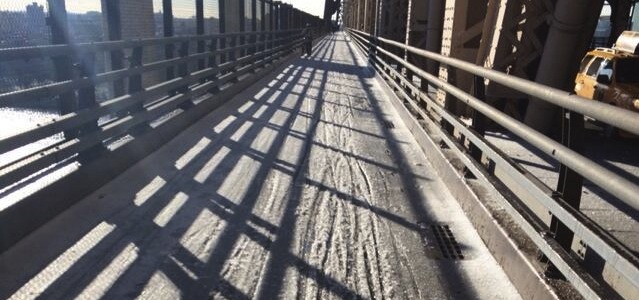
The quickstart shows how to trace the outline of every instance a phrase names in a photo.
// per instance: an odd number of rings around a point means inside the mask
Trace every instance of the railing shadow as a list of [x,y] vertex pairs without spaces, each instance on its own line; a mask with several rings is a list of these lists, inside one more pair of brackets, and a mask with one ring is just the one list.
[[[293,164],[277,159],[277,154],[291,135],[293,122],[301,112],[304,94],[299,95],[285,123],[280,125],[275,138],[265,154],[248,146],[266,126],[255,121],[247,122],[264,107],[259,118],[266,121],[272,118],[287,101],[287,92],[292,91],[306,69],[313,75],[325,65],[315,58],[331,56],[334,43],[326,39],[316,47],[312,59],[295,61],[258,99],[252,100],[246,110],[231,113],[234,119],[219,130],[214,130],[171,152],[170,160],[176,162],[193,149],[198,149],[182,167],[169,170],[149,170],[146,180],[164,182],[143,201],[137,198],[148,186],[143,179],[135,182],[121,195],[97,195],[102,206],[90,207],[89,203],[82,203],[74,210],[85,216],[70,223],[58,224],[42,231],[56,237],[62,232],[51,232],[55,228],[65,228],[65,233],[41,253],[17,254],[11,250],[3,254],[5,261],[18,257],[28,259],[29,255],[35,255],[19,278],[15,278],[0,290],[0,299],[27,293],[29,288],[40,289],[40,298],[75,298],[94,288],[95,284],[108,284],[103,298],[130,298],[139,295],[156,272],[160,271],[175,284],[185,298],[204,298],[214,291],[229,298],[246,299],[251,298],[222,277],[223,268],[238,241],[244,235],[273,256],[264,281],[270,286],[259,294],[263,299],[277,294],[282,286],[281,270],[287,266],[294,267],[304,276],[312,279],[322,288],[342,297],[363,298],[342,283],[288,251],[294,218],[291,214],[298,203],[301,187],[295,187],[290,195],[281,224],[277,225],[252,213],[266,177],[274,169],[292,178],[292,182],[305,182],[303,163],[311,148],[323,101],[318,98],[313,112],[308,118],[313,123],[306,132],[296,132],[295,137],[304,141],[302,155]],[[211,249],[208,262],[196,256],[179,242],[205,209],[228,224],[218,237],[221,242]],[[215,192],[185,194],[188,190],[215,191],[223,186],[226,178],[244,156],[261,163],[254,176],[248,179],[248,192],[238,204]],[[48,270],[75,245],[80,245],[80,254],[62,270]],[[414,225],[387,211],[367,205],[367,209],[404,226],[414,229]],[[122,272],[117,274],[104,273],[114,264],[123,262],[122,255],[130,251],[131,247],[135,248],[132,261],[126,260]],[[211,160],[226,149],[228,153],[208,173],[205,180],[195,180]],[[157,220],[159,216],[165,216],[167,207],[178,206],[167,221]],[[111,229],[99,237],[93,236],[96,228],[104,224]],[[332,192],[364,207],[364,203],[336,190]],[[325,88],[328,71],[324,70],[319,89]],[[49,281],[38,288],[38,283],[31,283],[45,278]],[[247,129],[237,141],[233,137],[244,128]],[[278,94],[276,87],[288,83],[287,87]],[[199,149],[198,142],[214,141]],[[26,244],[41,245],[43,241],[27,241]],[[302,88],[308,90],[313,81],[309,80]],[[111,212],[111,216],[100,213],[101,209]],[[260,105],[271,101],[271,105]]]
[[[439,260],[433,260],[433,263],[439,266],[438,269],[442,273],[437,275],[439,284],[449,293],[461,299],[478,299],[478,294],[476,289],[463,272],[461,267],[453,261]],[[431,224],[435,224],[448,221],[446,220],[441,220],[432,213],[425,200],[418,190],[417,178],[404,171],[399,173],[402,182],[412,210],[416,217],[421,219],[422,223]],[[402,170],[410,170],[410,169],[398,144],[392,142],[394,135],[389,128],[382,127],[382,131],[387,141],[387,146],[395,163]],[[360,77],[362,89],[367,95],[369,99],[376,99],[373,95],[372,84],[362,78],[374,77],[375,72],[374,68],[368,66],[367,62],[362,62],[361,70],[369,76]],[[385,121],[379,117],[382,109],[379,103],[375,101],[371,101],[371,105],[379,122]],[[357,62],[358,56],[352,42],[348,42],[348,48],[353,61]]]
[[[354,195],[352,191],[343,191],[307,177],[311,148],[317,147],[399,175],[415,215],[421,220],[436,222],[416,187],[418,180],[431,180],[411,172],[399,147],[401,143],[390,130],[383,127],[380,134],[352,130],[355,134],[384,140],[394,163],[390,165],[314,140],[319,126],[345,126],[322,120],[322,108],[329,104],[321,95],[326,92],[330,73],[340,73],[359,78],[354,84],[366,92],[374,119],[381,123],[385,117],[367,82],[374,74],[366,73],[349,44],[352,64],[327,62],[334,58],[336,44],[341,38],[324,38],[317,46],[310,58],[296,60],[264,88],[254,87],[248,91],[254,98],[221,110],[217,115],[206,117],[206,131],[197,126],[186,131],[175,149],[163,149],[163,158],[172,163],[171,167],[153,161],[141,162],[149,167],[142,178],[133,178],[130,185],[110,194],[99,193],[72,208],[68,215],[55,220],[15,247],[0,256],[0,267],[20,276],[0,284],[0,298],[19,297],[33,292],[43,299],[56,298],[75,298],[94,291],[106,299],[134,298],[141,294],[159,272],[176,287],[183,299],[199,299],[219,295],[233,299],[273,299],[282,295],[286,270],[292,268],[322,289],[338,297],[355,299],[366,298],[347,284],[333,277],[290,250],[299,216],[296,214],[305,186],[313,187],[357,208],[414,232],[419,231],[419,226],[414,222]],[[258,287],[250,294],[225,278],[225,267],[233,258],[241,243],[252,243],[258,246],[255,250],[268,259],[263,266],[244,266],[264,270]],[[474,297],[474,292],[464,289],[470,286],[454,262],[439,261],[437,265],[448,282],[439,282],[452,295]],[[259,203],[260,194],[267,188],[289,188],[287,196],[263,217],[255,212],[264,203]],[[254,148],[253,143],[266,129],[272,132],[269,144]],[[188,246],[188,240],[202,238],[200,253],[207,253],[204,258]],[[281,173],[285,179],[277,185],[265,180],[273,172]],[[298,157],[279,157],[282,149],[294,146]],[[237,168],[251,160],[253,175]],[[191,230],[199,226],[208,230],[204,237]],[[279,114],[286,114],[283,122],[271,123]],[[319,97],[308,96],[310,89],[317,89]],[[304,130],[295,126],[297,122],[307,122]],[[233,201],[226,193],[236,193]],[[34,248],[46,251],[21,251]],[[42,236],[54,241],[41,240]]]

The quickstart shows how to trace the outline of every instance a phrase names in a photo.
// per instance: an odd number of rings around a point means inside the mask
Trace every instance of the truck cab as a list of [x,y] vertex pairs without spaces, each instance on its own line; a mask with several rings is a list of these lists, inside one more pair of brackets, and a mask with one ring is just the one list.
[[575,91],[578,95],[591,100],[600,101],[623,108],[639,112],[639,32],[626,31],[619,38],[613,48],[597,48],[587,53],[580,65],[579,72],[576,77],[575,82]]

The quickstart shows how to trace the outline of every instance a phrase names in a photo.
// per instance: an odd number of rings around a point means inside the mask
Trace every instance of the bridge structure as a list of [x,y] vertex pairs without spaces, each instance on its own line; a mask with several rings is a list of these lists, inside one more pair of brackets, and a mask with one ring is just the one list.
[[[636,299],[639,294],[639,181],[633,160],[624,165],[606,156],[614,145],[628,146],[634,158],[637,144],[594,137],[583,117],[639,136],[638,113],[583,98],[571,93],[571,80],[589,46],[604,4],[611,10],[611,42],[630,25],[635,1],[507,0],[326,0],[322,19],[282,2],[263,0],[189,0],[99,1],[101,41],[79,42],[71,19],[79,14],[72,1],[48,0],[46,6],[30,5],[24,15],[32,20],[46,10],[47,44],[0,48],[0,79],[29,82],[0,91],[0,106],[15,109],[28,105],[57,111],[23,128],[1,132],[0,155],[0,299],[129,299],[288,298],[407,299]],[[49,78],[23,81],[21,74],[49,66]],[[301,55],[301,48],[311,35],[314,49],[310,55]],[[193,15],[182,16],[183,4]]]

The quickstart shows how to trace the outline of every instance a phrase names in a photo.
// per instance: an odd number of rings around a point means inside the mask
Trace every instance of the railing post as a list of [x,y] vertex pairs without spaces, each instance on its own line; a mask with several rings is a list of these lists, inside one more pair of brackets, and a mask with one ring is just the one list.
[[[486,117],[482,114],[473,109],[472,118],[472,123],[471,127],[479,136],[483,137],[485,134],[487,122]],[[485,88],[485,82],[484,78],[480,76],[474,75],[474,97],[484,102],[486,101]],[[474,144],[470,143],[470,154],[477,162],[481,162],[482,155],[482,151]]]
[[[178,65],[178,76],[182,78],[189,76],[189,65],[188,61],[184,61]],[[191,43],[187,40],[180,43],[180,50],[179,52],[180,58],[186,58],[189,54],[189,44]],[[193,102],[188,100],[180,105],[180,108],[187,109],[193,106]],[[188,84],[180,87],[177,91],[179,93],[186,93],[189,89]]]
[[[143,47],[136,47],[132,49],[132,53],[129,59],[129,69],[133,70],[141,67],[142,65]],[[142,91],[142,74],[136,74],[129,77],[129,94],[133,94]]]
[[[95,53],[91,52],[83,53],[78,56],[78,62],[76,65],[76,75],[74,76],[76,79],[83,78],[95,78]],[[95,90],[95,86],[92,84],[78,90],[78,110],[84,110],[97,106]],[[98,120],[97,118],[83,124],[78,127],[78,136],[80,139],[89,134],[100,130],[98,124]],[[80,161],[87,161],[97,156],[104,148],[101,142],[86,150],[79,154]]]
[[[189,46],[190,42],[187,40],[181,42],[180,45],[179,53],[178,53],[180,58],[186,58],[189,54]],[[188,72],[188,62],[184,61],[185,62],[181,62],[178,66],[178,77],[183,77],[187,76]]]
[[[208,68],[214,68],[217,64],[217,55],[213,53],[217,52],[218,47],[217,46],[219,38],[212,38],[209,45],[209,51],[211,54],[208,59]],[[215,75],[213,75],[206,79],[211,81],[215,79]]]
[[[132,53],[129,59],[129,69],[133,70],[141,68],[143,64],[143,47],[136,47],[132,49]],[[134,74],[129,77],[128,92],[130,94],[135,94],[141,92],[143,89],[142,78],[142,74]],[[145,121],[133,127],[130,131],[132,135],[137,135],[148,130],[150,128],[148,122]],[[130,109],[130,114],[136,114],[144,111],[144,101],[140,101],[139,103],[134,106]]]
[[376,49],[375,48],[377,45],[376,37],[372,34],[369,34],[369,48],[368,59],[371,64],[375,64],[374,59]]
[[[236,41],[237,37],[237,35],[233,35],[228,38],[230,38],[229,47],[231,48],[235,48],[237,45]],[[229,52],[228,53],[230,62],[231,61],[235,61],[236,59],[236,50],[234,50]]]
[[[560,164],[559,177],[556,192],[556,197],[560,197],[564,202],[576,209],[579,210],[580,203],[583,185],[583,176],[564,165]],[[562,135],[561,140],[562,144],[579,153],[583,153],[583,142],[584,120],[583,115],[570,111],[566,109],[562,109],[562,116],[561,120],[562,128]],[[550,229],[553,234],[555,239],[567,252],[571,252],[571,249],[574,237],[574,233],[557,218],[554,215],[551,220]],[[554,266],[550,266],[546,271],[551,274],[556,272]]]
[[[438,91],[444,93],[445,93],[444,108],[453,115],[457,116],[457,99],[448,93],[443,91]],[[456,85],[456,70],[452,67],[447,65],[443,67],[447,69],[447,82],[452,85]],[[442,127],[446,132],[452,136],[454,136],[454,126],[444,119],[442,117]]]
[[[215,68],[217,65],[217,55],[214,54],[209,56],[208,67],[211,68]],[[217,49],[218,40],[222,40],[218,38],[213,38],[210,43],[209,49],[211,53],[214,53],[218,48]],[[215,93],[219,92],[219,86],[214,86],[209,89],[210,94],[211,93]],[[221,74],[218,72],[214,74],[207,78],[207,80],[212,81],[214,81],[217,75],[215,74]]]
[[[80,54],[79,61],[76,66],[77,68],[77,78],[94,78],[96,73],[95,72],[95,53],[91,52]],[[92,84],[88,86],[78,90],[78,107],[80,110],[90,108],[96,105],[95,86]],[[87,132],[93,131],[97,127],[97,123],[89,126],[81,133],[85,134]]]

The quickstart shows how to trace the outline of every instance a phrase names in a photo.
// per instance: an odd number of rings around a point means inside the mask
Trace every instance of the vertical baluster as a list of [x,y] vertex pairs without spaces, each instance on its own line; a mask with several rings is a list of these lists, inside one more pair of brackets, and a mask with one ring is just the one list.
[[[457,115],[457,110],[458,105],[457,104],[458,100],[454,97],[446,92],[440,91],[446,94],[444,102],[444,106],[447,111],[453,115]],[[456,85],[456,69],[449,66],[445,66],[447,73],[447,82],[452,85]],[[442,126],[445,131],[452,136],[454,136],[454,126],[444,119],[442,117]]]
[[[210,54],[208,60],[208,68],[213,68],[217,66],[217,57],[218,55],[216,53],[218,48],[217,46],[219,38],[215,37],[211,39],[209,46],[209,50]],[[212,75],[212,76],[207,79],[209,80],[214,80],[215,76],[216,75]]]
[[[91,52],[86,53],[83,53],[78,56],[78,63],[75,64],[76,68],[75,78],[78,79],[82,78],[95,80],[95,53]],[[91,84],[78,90],[78,110],[85,110],[97,106],[95,89],[95,85]],[[81,140],[85,136],[100,130],[98,123],[98,117],[83,124],[78,127],[78,136]],[[95,145],[79,154],[81,163],[92,159],[105,149],[101,142]]]
[[[218,38],[213,38],[210,43],[209,48],[211,55],[209,56],[208,67],[211,68],[215,68],[217,65],[217,54],[214,54],[217,50],[218,39],[221,42],[222,39]],[[214,81],[219,73],[217,72],[211,75],[211,76],[207,78],[207,80],[212,81]],[[210,89],[209,90],[210,93],[215,93],[219,91],[219,86],[215,86]]]
[[[178,76],[184,78],[190,76],[188,68],[189,64],[187,59],[187,61],[181,62],[178,66]],[[188,40],[181,42],[180,47],[179,54],[180,58],[187,58],[189,55],[189,44],[190,44]],[[185,109],[185,110],[193,106],[193,103],[190,99],[180,105],[180,108]],[[185,93],[189,91],[188,85],[184,85],[177,90],[178,93]]]
[[[189,65],[188,61],[184,61],[179,63],[178,68],[178,77],[185,77],[189,74],[188,65]],[[189,55],[189,40],[181,42],[179,52],[179,57],[184,59],[185,58]]]
[[[582,175],[569,168],[562,163],[560,166],[556,192],[554,198],[560,198],[566,203],[577,210],[580,210],[580,205],[584,179]],[[583,153],[584,116],[578,113],[572,112],[566,109],[562,109],[562,132],[561,141],[563,145],[579,153]],[[573,244],[574,232],[570,229],[557,218],[554,215],[551,219],[550,230],[554,235],[555,240],[567,251],[570,252]],[[598,273],[603,272],[605,261],[596,253],[586,247],[584,264],[590,269]],[[558,271],[554,265],[549,265],[545,274],[551,277],[557,277]]]
[[[221,37],[219,40],[219,47],[217,47],[221,50],[225,49],[227,44],[227,38],[225,37]],[[226,62],[227,60],[227,53],[221,53],[219,56],[219,64],[222,64]]]
[[[228,38],[230,38],[229,47],[232,48],[236,47],[237,45],[236,41],[237,37],[237,35],[233,34],[233,35]],[[228,52],[229,56],[229,60],[231,61],[235,61],[236,59],[236,50],[235,50]]]
[[[143,47],[136,47],[133,48],[131,57],[129,59],[129,69],[136,69],[142,67]],[[129,94],[133,94],[142,91],[142,74],[136,74],[129,77]]]
[[[132,70],[138,69],[142,67],[143,57],[143,47],[136,47],[132,49],[132,53],[129,59],[129,69]],[[143,90],[142,79],[142,74],[133,74],[129,78],[128,94],[135,94]],[[146,131],[150,128],[148,122],[143,122],[133,127],[130,131],[132,135],[138,135]],[[130,114],[134,114],[142,112],[145,110],[143,101],[140,101],[139,103],[133,106],[130,110]]]
[[[485,133],[486,129],[487,121],[485,116],[473,109],[472,122],[471,128],[480,136],[483,137]],[[483,77],[475,75],[474,78],[474,97],[484,102],[486,101],[485,88],[485,81]],[[481,162],[482,155],[482,151],[478,147],[471,143],[470,154],[476,161]],[[423,85],[428,89],[427,85]]]

